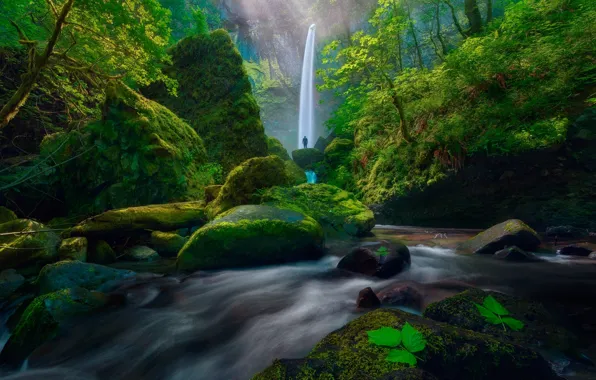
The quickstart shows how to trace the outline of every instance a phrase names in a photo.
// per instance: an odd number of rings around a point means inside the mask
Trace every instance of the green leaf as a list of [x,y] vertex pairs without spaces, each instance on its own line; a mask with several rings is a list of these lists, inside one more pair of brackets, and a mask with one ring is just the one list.
[[381,247],[375,252],[380,256],[385,256],[389,254],[389,252],[387,248],[385,247]]
[[501,316],[509,315],[509,314],[508,310],[503,307],[495,298],[489,295],[489,296],[485,298],[483,304],[484,306],[495,314]]
[[415,356],[409,352],[405,350],[401,350],[391,349],[386,359],[387,361],[395,363],[403,363],[408,364],[412,366],[416,366],[417,360]]
[[368,331],[369,342],[380,346],[393,347],[397,347],[401,343],[402,337],[400,331],[393,328],[387,327],[383,327],[376,330]]
[[510,328],[515,331],[519,331],[520,330],[524,327],[524,323],[522,321],[515,319],[511,317],[504,317],[503,316],[502,321],[504,323]]
[[502,322],[501,321],[497,315],[496,315],[491,311],[485,307],[476,303],[475,304],[481,315],[485,317],[486,321],[493,324],[499,324]]
[[413,353],[421,351],[426,347],[426,340],[422,334],[408,323],[406,323],[402,330],[402,339],[403,345],[409,352]]

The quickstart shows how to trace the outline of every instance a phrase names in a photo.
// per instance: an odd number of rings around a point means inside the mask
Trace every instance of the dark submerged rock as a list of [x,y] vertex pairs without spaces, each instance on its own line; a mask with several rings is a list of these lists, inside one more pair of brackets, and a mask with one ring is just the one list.
[[79,287],[91,290],[107,290],[118,283],[125,280],[134,278],[137,274],[131,271],[116,269],[96,264],[68,260],[44,266],[39,274],[38,281],[39,289],[42,294],[56,291],[67,288]]
[[338,263],[337,268],[347,271],[372,276],[377,273],[379,262],[377,256],[369,249],[360,247],[354,249]]
[[380,307],[381,303],[374,292],[371,287],[367,287],[359,292],[357,300],[357,308],[361,310],[370,309],[375,309]]
[[592,250],[584,247],[576,246],[567,246],[562,248],[557,251],[557,254],[561,255],[586,257],[590,255],[592,251]]
[[93,240],[89,242],[88,261],[92,263],[104,265],[114,263],[116,260],[116,253],[112,248],[106,241],[102,240]]
[[517,262],[538,262],[542,260],[532,253],[527,252],[515,246],[513,247],[507,247],[495,253],[494,257],[501,260]]
[[460,247],[465,253],[486,254],[493,254],[498,251],[503,249],[508,246],[516,246],[527,251],[534,251],[541,243],[540,239],[537,233],[523,222],[519,220],[513,219],[494,226],[480,233],[466,242],[462,243]]

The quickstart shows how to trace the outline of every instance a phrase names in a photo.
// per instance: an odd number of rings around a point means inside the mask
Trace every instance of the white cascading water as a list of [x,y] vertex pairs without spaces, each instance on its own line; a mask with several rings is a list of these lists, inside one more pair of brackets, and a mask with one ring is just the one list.
[[314,116],[314,63],[316,26],[314,24],[310,26],[307,38],[303,63],[300,102],[299,127],[298,136],[298,149],[303,148],[303,139],[305,135],[308,140],[308,146],[313,147],[315,143]]

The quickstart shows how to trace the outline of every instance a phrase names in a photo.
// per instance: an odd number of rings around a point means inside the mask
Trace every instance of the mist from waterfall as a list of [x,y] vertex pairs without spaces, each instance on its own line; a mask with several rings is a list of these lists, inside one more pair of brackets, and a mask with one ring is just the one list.
[[313,147],[316,142],[315,138],[314,111],[314,69],[315,47],[316,26],[314,24],[310,26],[307,38],[303,63],[301,86],[300,103],[299,125],[297,146],[299,149],[303,147],[302,142],[303,136],[307,137],[309,147]]

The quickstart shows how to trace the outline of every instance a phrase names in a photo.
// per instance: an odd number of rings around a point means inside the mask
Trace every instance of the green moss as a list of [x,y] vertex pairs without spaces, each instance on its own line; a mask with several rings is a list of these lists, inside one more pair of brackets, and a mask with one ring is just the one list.
[[249,158],[267,155],[267,143],[259,113],[259,108],[252,94],[251,86],[240,55],[228,33],[223,30],[217,30],[208,35],[191,36],[179,41],[171,50],[173,64],[163,70],[179,82],[178,97],[171,96],[163,86],[155,85],[145,90],[145,94],[161,103],[189,122],[205,141],[210,162],[216,162],[223,165],[224,175]]
[[283,160],[277,156],[268,156],[249,159],[234,169],[228,176],[217,198],[207,206],[207,215],[212,219],[219,214],[236,206],[260,202],[258,191],[275,186],[284,186],[289,184],[290,180]]
[[105,305],[108,301],[105,295],[79,288],[65,289],[52,293],[42,295],[34,299],[24,312],[19,321],[14,331],[0,355],[0,361],[14,365],[18,365],[37,347],[56,336],[59,327],[73,317],[86,314]]
[[306,178],[305,171],[298,166],[294,161],[290,160],[285,161],[286,172],[290,180],[290,185],[299,185],[307,182]]
[[313,148],[309,148],[305,149],[300,149],[292,151],[292,157],[295,163],[303,169],[308,170],[313,168],[317,164],[323,161],[325,157],[323,152],[317,149]]
[[205,189],[205,203],[209,203],[216,199],[221,191],[222,185],[210,185],[212,186],[207,186]]
[[200,201],[141,206],[108,211],[83,221],[78,225],[72,228],[70,232],[72,236],[90,236],[94,237],[111,236],[128,236],[132,233],[138,233],[147,230],[171,231],[176,229],[203,225],[206,221],[205,204]]
[[88,257],[88,261],[92,263],[105,265],[106,264],[110,264],[116,262],[116,253],[112,248],[106,241],[102,240],[94,240],[89,243]]
[[326,148],[324,153],[325,157],[325,161],[333,167],[335,167],[349,160],[350,153],[354,147],[354,143],[349,139],[335,138]]
[[494,226],[482,232],[460,245],[461,253],[477,253],[482,254],[484,253],[491,254],[508,246],[516,246],[527,251],[534,251],[541,243],[539,235],[532,229],[520,220],[512,219]]
[[275,187],[263,193],[262,203],[285,209],[301,212],[314,218],[322,225],[328,234],[345,233],[354,236],[362,236],[368,233],[374,227],[375,221],[373,212],[367,207],[356,199],[354,195],[348,192],[327,184],[305,184],[290,188]]
[[0,206],[0,224],[12,221],[13,220],[17,219],[17,217],[15,213],[9,209],[5,207]]
[[187,243],[178,254],[177,265],[180,270],[189,271],[263,265],[318,258],[322,253],[322,248],[324,239],[322,230],[319,224],[313,219],[296,212],[264,206],[239,206],[222,214],[214,221],[195,232]]
[[102,120],[90,124],[80,130],[46,136],[41,147],[41,155],[64,164],[57,166],[57,173],[52,175],[56,187],[63,192],[69,211],[79,213],[95,213],[115,208],[202,198],[204,186],[213,183],[212,173],[204,167],[208,158],[202,140],[192,128],[165,107],[141,96],[123,85],[113,85],[108,88]]
[[282,144],[278,139],[272,137],[268,137],[267,139],[268,153],[270,155],[276,155],[283,159],[284,161],[291,160],[291,159],[287,151]]
[[20,268],[31,266],[43,265],[45,263],[53,261],[57,258],[57,248],[60,241],[59,237],[52,231],[48,231],[48,228],[42,224],[28,219],[17,219],[0,225],[0,237],[0,271],[11,268]]
[[58,251],[58,255],[61,260],[77,260],[83,262],[87,261],[87,257],[88,243],[87,239],[83,237],[77,237],[73,238],[70,238],[63,240],[60,246]]
[[185,244],[188,240],[188,238],[183,237],[175,233],[162,232],[158,231],[153,231],[151,235],[150,245],[154,249],[162,256],[167,257],[175,257]]

